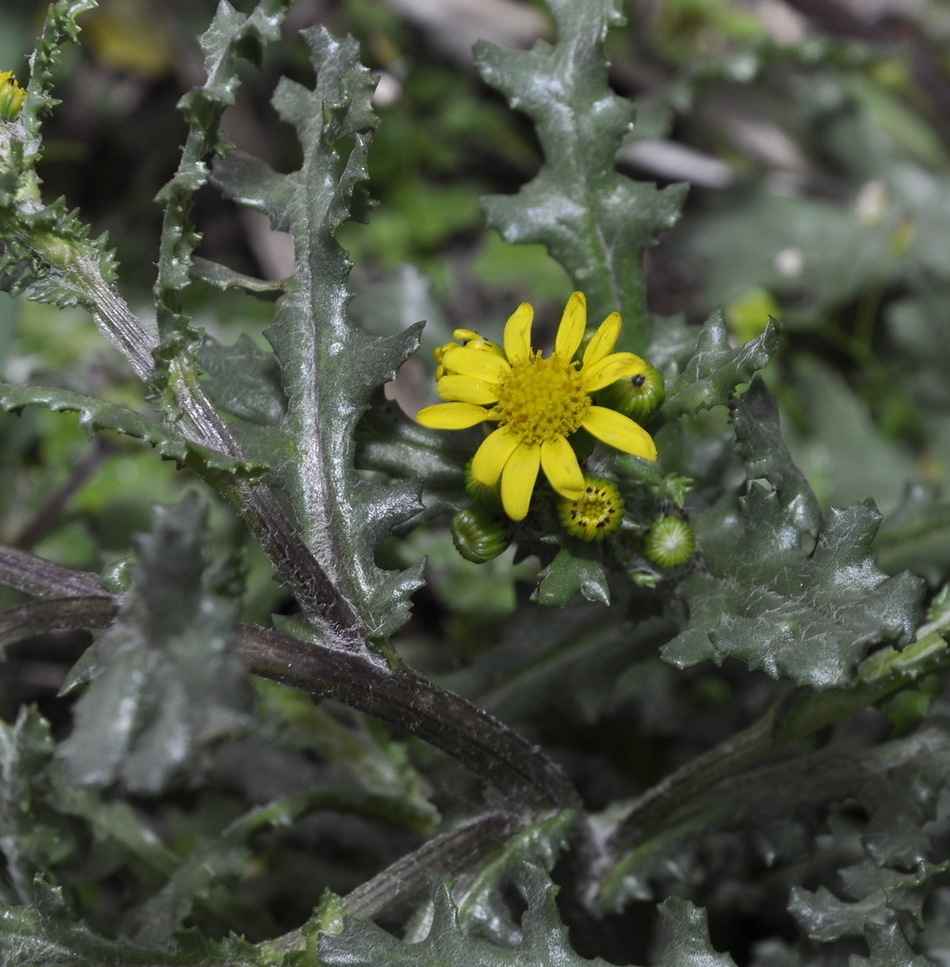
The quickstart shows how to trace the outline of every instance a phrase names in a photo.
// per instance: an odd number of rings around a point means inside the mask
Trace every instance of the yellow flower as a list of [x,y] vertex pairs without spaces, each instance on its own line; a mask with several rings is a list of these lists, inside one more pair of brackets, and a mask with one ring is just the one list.
[[26,90],[19,85],[11,71],[0,71],[0,118],[11,121],[17,117],[21,109],[26,96]]
[[587,325],[586,298],[577,291],[568,300],[557,331],[554,352],[547,357],[530,345],[534,308],[525,302],[507,319],[502,346],[465,329],[455,334],[465,344],[451,343],[438,349],[437,391],[446,402],[422,409],[416,416],[421,424],[436,429],[464,429],[486,421],[498,424],[477,449],[470,468],[474,480],[494,488],[500,480],[502,505],[507,515],[515,521],[525,518],[540,469],[555,491],[569,499],[580,499],[585,490],[584,476],[568,437],[582,429],[623,452],[653,460],[658,455],[652,438],[635,422],[614,410],[594,404],[590,395],[620,379],[631,378],[647,369],[644,360],[629,352],[613,353],[623,326],[618,312],[611,313],[594,333],[578,362],[574,357],[581,345]]

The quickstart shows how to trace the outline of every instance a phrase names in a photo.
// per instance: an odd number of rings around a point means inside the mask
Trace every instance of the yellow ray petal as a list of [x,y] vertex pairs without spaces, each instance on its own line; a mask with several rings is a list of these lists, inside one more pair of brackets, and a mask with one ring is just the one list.
[[441,377],[437,384],[437,391],[442,399],[452,401],[462,401],[468,403],[485,405],[497,402],[499,398],[497,384],[467,376],[449,374]]
[[490,488],[496,484],[513,451],[519,444],[520,438],[516,435],[507,431],[502,427],[494,431],[483,441],[473,457],[471,469],[472,477],[478,482]]
[[534,314],[533,306],[528,303],[522,303],[508,319],[504,331],[504,348],[509,362],[513,364],[527,360],[532,355],[531,340],[531,331]]
[[581,425],[600,440],[622,451],[654,461],[657,456],[657,449],[651,436],[637,424],[625,416],[613,410],[598,406],[591,406]]
[[573,357],[581,343],[586,329],[587,312],[586,297],[582,292],[574,292],[567,301],[558,329],[555,342],[555,350],[558,355],[568,360]]
[[633,377],[646,371],[647,365],[643,359],[632,353],[624,352],[611,354],[590,366],[584,366],[581,371],[584,391],[591,393],[603,388],[620,379]]
[[619,338],[622,326],[621,315],[617,312],[612,312],[600,325],[588,344],[583,355],[583,366],[588,367],[592,366],[612,353]]
[[575,453],[565,437],[558,437],[551,441],[544,442],[541,446],[541,465],[548,480],[555,491],[567,498],[578,499],[584,492],[584,478]]
[[500,383],[512,370],[507,361],[489,350],[475,348],[459,347],[447,349],[440,360],[442,366],[447,373],[472,377],[489,382]]
[[448,402],[423,408],[416,415],[417,421],[423,425],[431,428],[451,430],[468,428],[484,421],[488,418],[488,412],[484,407],[466,402]]
[[528,446],[519,443],[516,447],[505,465],[501,481],[501,494],[503,507],[508,516],[515,521],[521,521],[527,514],[540,465],[541,445]]

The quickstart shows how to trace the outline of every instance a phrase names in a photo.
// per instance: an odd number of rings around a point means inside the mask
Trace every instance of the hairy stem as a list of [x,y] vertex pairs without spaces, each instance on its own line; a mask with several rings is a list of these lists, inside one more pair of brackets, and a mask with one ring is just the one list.
[[[514,802],[547,802],[558,807],[578,807],[578,795],[559,767],[530,742],[486,712],[407,667],[392,668],[373,657],[336,647],[335,643],[313,644],[258,626],[241,625],[236,650],[254,674],[293,685],[319,697],[333,699],[405,731],[451,755],[504,796]],[[121,599],[110,595],[94,576],[55,565],[24,552],[0,547],[0,582],[49,599],[0,613],[0,631],[7,629],[8,641],[16,638],[15,621],[26,621],[30,634],[67,628],[100,628],[112,622]]]
[[307,644],[261,627],[243,626],[238,652],[254,673],[304,689],[319,697],[330,697],[406,731],[448,753],[502,793],[517,800],[545,800],[561,808],[579,806],[578,795],[559,768],[536,747],[494,717],[454,693],[444,689],[404,665],[394,670],[345,651]]

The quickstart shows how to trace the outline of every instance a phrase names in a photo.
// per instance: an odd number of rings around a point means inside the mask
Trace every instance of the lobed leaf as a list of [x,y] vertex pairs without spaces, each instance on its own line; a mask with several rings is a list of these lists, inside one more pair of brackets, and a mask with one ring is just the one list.
[[235,936],[213,941],[195,930],[180,934],[171,944],[140,944],[123,937],[113,939],[72,918],[66,907],[60,890],[39,881],[36,888],[36,903],[31,906],[0,906],[0,967],[37,967],[41,965],[60,967],[114,967],[119,964],[129,967],[189,967],[263,967],[267,961],[258,948]]
[[[330,967],[377,967],[381,964],[409,967],[456,967],[459,963],[473,967],[524,967],[543,964],[552,967],[610,967],[602,958],[587,959],[579,956],[570,946],[567,928],[561,922],[555,899],[557,889],[540,867],[527,863],[522,867],[520,888],[528,905],[521,922],[520,936],[514,946],[500,945],[470,934],[453,901],[449,887],[444,879],[435,881],[433,887],[434,916],[427,936],[420,943],[404,943],[371,922],[347,919],[340,933],[328,933],[321,937],[318,950],[321,962]],[[713,950],[709,942],[705,915],[683,899],[670,899],[662,908],[667,937],[660,963],[661,967],[735,967],[732,959]]]
[[197,359],[204,374],[203,385],[209,397],[217,408],[258,425],[270,428],[280,424],[286,409],[286,402],[281,388],[279,366],[272,355],[258,348],[250,338],[243,334],[232,346],[224,345],[206,334]]
[[576,541],[572,541],[561,548],[555,557],[540,573],[538,585],[531,598],[541,604],[562,607],[577,593],[581,593],[586,600],[610,605],[610,591],[607,572],[599,547],[595,545],[583,545]]
[[510,243],[542,243],[569,273],[576,287],[586,292],[595,322],[617,309],[627,322],[627,339],[640,353],[648,350],[651,322],[646,315],[642,253],[654,244],[657,234],[675,224],[685,192],[685,185],[662,189],[618,174],[614,156],[633,127],[634,105],[610,91],[603,45],[608,27],[624,24],[618,0],[548,0],[559,31],[557,44],[538,43],[530,52],[510,51],[483,42],[476,45],[476,63],[485,81],[505,94],[512,108],[525,113],[533,120],[546,162],[536,177],[513,196],[489,196],[482,201],[487,220]]
[[189,126],[177,171],[157,197],[166,206],[159,251],[158,276],[155,288],[158,326],[162,347],[156,358],[161,364],[182,353],[193,357],[202,343],[180,308],[180,292],[190,283],[196,246],[201,239],[189,218],[194,194],[209,181],[208,156],[224,153],[227,145],[219,129],[224,111],[233,104],[239,83],[238,64],[242,58],[258,58],[264,45],[277,39],[286,8],[291,0],[261,0],[249,15],[238,11],[226,0],[222,0],[209,27],[200,38],[206,76],[205,83],[190,90],[178,103]]
[[923,590],[921,581],[905,573],[891,578],[876,565],[870,549],[882,517],[870,501],[831,512],[821,525],[814,496],[790,458],[782,441],[776,405],[761,383],[755,383],[737,405],[732,418],[738,447],[751,482],[747,494],[736,502],[727,497],[694,521],[706,564],[683,583],[690,613],[687,627],[663,648],[663,658],[682,668],[710,658],[718,663],[731,656],[773,676],[786,675],[798,683],[824,688],[848,684],[856,666],[872,645],[889,642],[904,646],[915,631]]
[[204,549],[207,509],[193,493],[174,508],[156,508],[152,534],[140,536],[137,542],[138,559],[131,590],[125,595],[114,623],[100,636],[95,646],[96,663],[92,683],[75,705],[75,728],[58,750],[68,774],[77,784],[106,785],[120,778],[131,791],[157,794],[182,767],[196,765],[202,749],[210,742],[243,726],[250,700],[244,667],[231,651],[236,636],[239,601],[223,597],[209,587]]
[[701,410],[728,403],[737,386],[750,381],[754,374],[766,365],[778,349],[779,331],[777,324],[772,320],[762,334],[737,347],[733,346],[723,311],[719,309],[712,314],[700,330],[694,353],[676,382],[670,390],[660,412],[665,421],[685,415],[694,415]]
[[45,802],[50,786],[49,769],[53,753],[53,742],[49,725],[35,709],[23,706],[13,725],[0,722],[0,854],[3,861],[4,877],[18,900],[27,904],[33,897],[33,878],[51,863],[68,855],[74,844],[66,822],[47,808]]
[[43,406],[55,412],[72,412],[78,415],[80,425],[87,430],[109,430],[144,441],[156,449],[163,457],[174,460],[181,464],[194,460],[211,470],[251,477],[260,475],[266,469],[259,464],[239,459],[193,441],[176,429],[124,406],[56,387],[22,386],[0,382],[0,408],[10,411],[18,411],[29,405]]
[[396,337],[374,337],[353,325],[347,314],[349,263],[334,234],[346,219],[363,178],[369,133],[374,121],[370,102],[373,80],[359,63],[355,41],[336,41],[325,30],[305,31],[317,80],[312,90],[283,78],[273,101],[282,118],[296,129],[305,158],[302,168],[283,177],[259,160],[234,150],[215,165],[214,182],[232,199],[267,213],[276,229],[292,234],[297,260],[268,336],[279,359],[288,412],[280,425],[295,450],[283,463],[276,482],[288,494],[305,541],[337,588],[358,612],[371,635],[386,636],[406,621],[409,596],[422,580],[420,567],[389,573],[375,565],[375,547],[419,508],[413,484],[387,484],[361,476],[354,467],[356,427],[379,387],[392,378],[404,360],[418,347],[418,326]]

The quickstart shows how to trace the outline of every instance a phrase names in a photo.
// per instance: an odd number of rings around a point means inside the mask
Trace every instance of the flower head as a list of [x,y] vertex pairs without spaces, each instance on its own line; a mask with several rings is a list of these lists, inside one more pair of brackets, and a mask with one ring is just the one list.
[[673,568],[686,564],[695,554],[697,547],[695,535],[689,523],[678,516],[665,516],[653,522],[645,535],[644,550],[646,557],[652,562],[664,568]]
[[593,403],[592,394],[614,382],[644,372],[648,364],[630,352],[613,353],[623,326],[618,312],[611,313],[592,336],[579,359],[575,359],[587,326],[586,298],[577,291],[568,300],[557,331],[554,350],[548,357],[531,346],[533,307],[525,302],[507,319],[502,346],[465,329],[455,332],[460,342],[447,344],[438,349],[437,391],[446,402],[422,409],[416,417],[423,425],[440,429],[463,429],[485,422],[498,423],[474,454],[471,469],[473,479],[491,488],[499,483],[504,512],[515,521],[525,518],[540,469],[555,491],[569,499],[580,499],[585,491],[584,476],[569,437],[582,429],[619,450],[653,460],[658,455],[652,438],[634,421],[610,408]]
[[11,122],[18,116],[26,96],[26,90],[19,85],[11,71],[0,71],[0,118]]
[[588,542],[602,540],[616,530],[622,522],[625,505],[618,487],[611,481],[604,478],[584,475],[584,490],[581,496],[577,498],[560,497],[557,502],[558,516],[565,529],[572,535]]

